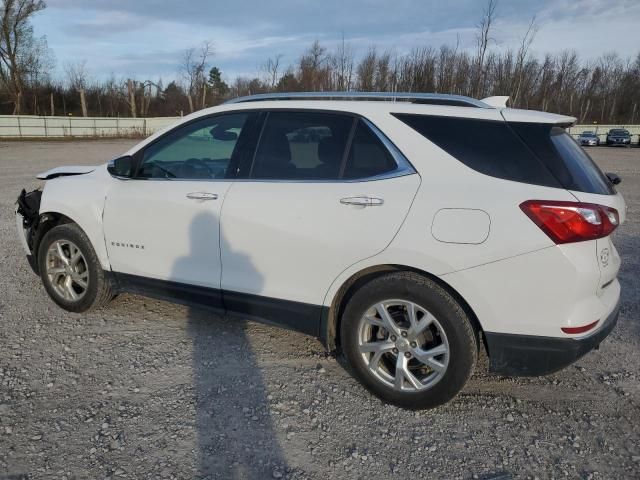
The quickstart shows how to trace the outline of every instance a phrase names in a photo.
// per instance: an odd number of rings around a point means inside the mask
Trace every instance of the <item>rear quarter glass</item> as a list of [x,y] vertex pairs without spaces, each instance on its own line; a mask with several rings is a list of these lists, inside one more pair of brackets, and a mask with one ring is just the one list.
[[524,183],[559,188],[563,187],[558,181],[504,121],[411,114],[393,114],[399,119],[462,163],[478,172],[498,178]]
[[509,125],[544,164],[565,189],[588,193],[610,195],[616,193],[612,185],[592,159],[570,136],[563,128],[548,124],[511,122]]
[[517,122],[491,121],[479,119],[410,114],[393,114],[399,119],[455,158],[469,167],[481,173],[495,177],[524,183],[565,189],[582,192],[611,195],[616,193],[612,185],[592,160],[563,128],[550,124]]

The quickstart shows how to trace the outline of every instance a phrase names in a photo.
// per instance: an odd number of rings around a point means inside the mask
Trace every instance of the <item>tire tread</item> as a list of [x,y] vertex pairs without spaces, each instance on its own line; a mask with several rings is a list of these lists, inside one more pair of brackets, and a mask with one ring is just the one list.
[[[464,308],[445,288],[432,279],[418,273],[409,271],[399,271],[378,276],[360,287],[348,300],[344,310],[340,333],[343,351],[357,378],[371,391],[385,401],[405,408],[414,409],[432,408],[445,403],[455,396],[473,374],[478,360],[479,344],[478,335]],[[446,309],[458,328],[454,331],[460,338],[457,343],[463,351],[459,352],[467,365],[462,369],[452,373],[448,372],[444,375],[455,375],[454,382],[450,385],[445,382],[446,378],[441,379],[435,386],[422,392],[409,392],[403,393],[392,390],[380,383],[360,367],[353,364],[357,361],[357,353],[349,342],[348,337],[355,334],[347,331],[354,328],[363,307],[367,302],[367,295],[381,294],[391,288],[404,290],[409,297],[422,293],[435,294],[445,305]],[[448,337],[453,332],[447,332]],[[430,305],[424,305],[427,309]]]
[[[62,308],[69,311],[79,313],[99,309],[106,305],[114,296],[114,289],[111,280],[105,275],[99,260],[91,243],[85,232],[76,223],[66,223],[51,228],[45,235],[40,244],[38,254],[38,262],[40,269],[42,281],[51,298]],[[95,272],[95,278],[90,279],[96,286],[95,295],[90,290],[79,303],[62,302],[48,290],[45,270],[43,263],[47,248],[58,236],[61,238],[67,238],[79,244],[78,246],[81,250],[90,269]]]

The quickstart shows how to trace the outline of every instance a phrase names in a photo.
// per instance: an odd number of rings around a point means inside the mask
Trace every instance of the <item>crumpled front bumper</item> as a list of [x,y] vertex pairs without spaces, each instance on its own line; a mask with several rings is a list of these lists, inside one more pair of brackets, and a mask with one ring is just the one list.
[[17,200],[17,205],[15,211],[16,229],[19,240],[26,254],[31,267],[37,274],[37,269],[34,248],[37,244],[36,236],[40,225],[40,217],[39,212],[42,193],[39,189],[28,193],[23,189]]
[[24,225],[24,216],[20,213],[16,207],[15,215],[16,225],[16,229],[20,243],[25,251],[26,255],[31,255],[31,251],[27,242],[27,238],[28,232]]

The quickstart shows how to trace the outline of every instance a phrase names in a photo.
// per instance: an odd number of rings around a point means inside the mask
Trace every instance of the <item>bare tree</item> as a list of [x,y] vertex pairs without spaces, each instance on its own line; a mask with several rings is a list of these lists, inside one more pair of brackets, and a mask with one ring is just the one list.
[[86,59],[81,61],[71,62],[67,62],[64,67],[66,79],[70,88],[74,90],[86,89],[89,77]]
[[302,55],[299,61],[299,81],[302,89],[309,91],[321,91],[330,89],[330,74],[329,70],[330,66],[328,60],[327,49],[321,45],[317,39],[312,44],[308,50]]
[[478,97],[481,95],[484,85],[485,74],[484,70],[486,53],[490,43],[494,40],[491,34],[491,29],[495,19],[495,13],[497,5],[497,0],[487,0],[481,20],[477,25],[476,44],[476,51],[475,93]]
[[[181,72],[187,83],[187,92],[190,110],[194,112],[194,104],[199,103],[204,105],[206,101],[206,80],[205,73],[208,60],[214,53],[213,44],[205,40],[199,48],[189,48],[184,52],[180,68]],[[200,102],[197,101],[200,96]]]
[[358,90],[368,92],[374,90],[377,58],[377,51],[375,47],[371,47],[358,64],[356,69],[358,78]]
[[514,81],[515,85],[511,90],[511,105],[519,105],[521,89],[525,73],[525,62],[528,56],[529,49],[534,40],[538,30],[538,26],[536,22],[536,17],[533,16],[523,37],[522,38],[517,54]]
[[269,57],[265,63],[262,68],[266,75],[266,83],[270,91],[274,91],[276,87],[280,78],[280,74],[281,60],[284,56],[281,54],[277,54],[273,57]]
[[88,75],[86,65],[86,60],[75,62],[70,62],[65,65],[65,71],[70,88],[79,93],[82,112],[83,117],[88,117],[88,112],[85,92],[88,80]]
[[354,55],[351,46],[345,42],[344,34],[343,33],[341,41],[337,48],[336,54],[332,56],[332,64],[335,75],[334,73],[333,87],[337,90],[342,91],[347,91],[351,90],[353,86],[354,63]]
[[46,6],[43,0],[2,0],[0,15],[0,80],[7,90],[14,103],[13,114],[21,114],[25,84],[25,73],[29,67],[29,62],[33,60],[33,56],[29,55],[29,51],[33,48],[33,30],[30,24],[31,17],[37,12],[43,10]]

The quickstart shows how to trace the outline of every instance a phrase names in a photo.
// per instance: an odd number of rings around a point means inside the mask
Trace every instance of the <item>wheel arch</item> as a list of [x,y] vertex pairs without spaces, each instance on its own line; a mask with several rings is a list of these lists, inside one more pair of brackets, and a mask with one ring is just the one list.
[[104,267],[104,261],[101,254],[101,248],[104,244],[98,243],[83,226],[81,222],[79,222],[72,216],[67,213],[62,213],[58,211],[53,210],[49,211],[41,211],[39,215],[38,227],[34,237],[32,248],[32,254],[35,261],[34,263],[37,267],[37,258],[40,245],[47,232],[57,226],[71,223],[76,225],[82,230],[89,240],[93,248]]
[[467,314],[477,335],[482,338],[482,342],[486,350],[486,342],[484,335],[480,336],[484,331],[478,318],[471,306],[457,290],[440,278],[428,272],[407,265],[391,264],[382,264],[367,267],[355,273],[340,286],[333,297],[330,306],[325,306],[323,310],[320,328],[320,339],[329,351],[333,351],[340,347],[340,324],[342,313],[350,297],[362,286],[377,277],[393,272],[404,271],[413,272],[430,279],[439,285],[455,298]]

